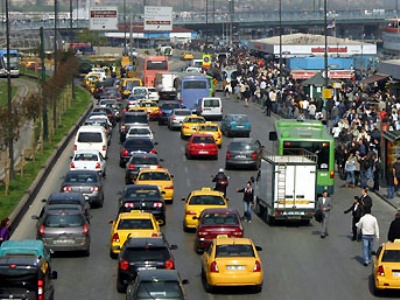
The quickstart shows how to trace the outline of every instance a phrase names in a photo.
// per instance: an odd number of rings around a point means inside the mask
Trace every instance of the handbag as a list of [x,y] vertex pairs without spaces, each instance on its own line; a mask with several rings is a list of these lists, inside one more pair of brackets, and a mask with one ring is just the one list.
[[321,209],[317,209],[315,212],[314,217],[317,222],[320,223],[323,221],[323,213]]

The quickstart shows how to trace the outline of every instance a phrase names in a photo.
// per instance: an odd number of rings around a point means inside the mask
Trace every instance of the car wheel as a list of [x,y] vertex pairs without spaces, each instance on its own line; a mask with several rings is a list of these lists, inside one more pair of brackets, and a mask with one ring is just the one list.
[[260,293],[262,290],[262,285],[263,284],[254,286],[254,293]]
[[84,251],[83,252],[83,256],[88,257],[90,256],[90,248]]
[[382,291],[376,287],[375,281],[373,276],[371,276],[371,279],[372,291],[375,296],[380,296],[380,295]]
[[213,157],[214,160],[218,160],[218,154]]
[[230,170],[231,168],[229,164],[225,163],[225,168],[226,170]]
[[250,136],[250,132],[247,132],[245,135],[245,137],[249,138]]
[[270,225],[271,226],[273,226],[275,223],[275,218],[269,215],[268,208],[267,206],[265,210],[266,218],[266,223]]
[[118,293],[125,293],[127,288],[127,287],[120,282],[119,278],[117,278],[117,282],[116,285]]
[[208,283],[206,277],[204,270],[202,270],[202,279],[205,291],[208,293],[212,293],[213,291],[213,286]]
[[110,249],[109,254],[110,258],[112,259],[116,259],[117,258],[117,254],[113,253]]
[[126,163],[124,161],[120,160],[119,165],[121,168],[125,168],[126,167]]
[[186,226],[184,221],[183,223],[183,231],[185,232],[189,232],[189,228],[187,227]]
[[186,152],[186,157],[189,161],[191,158],[191,156],[187,153]]

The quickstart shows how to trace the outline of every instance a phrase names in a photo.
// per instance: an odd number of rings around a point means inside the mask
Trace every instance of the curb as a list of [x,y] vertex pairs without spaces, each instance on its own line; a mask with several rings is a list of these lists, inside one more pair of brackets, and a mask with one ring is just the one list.
[[53,152],[42,167],[42,170],[38,174],[14,210],[10,213],[9,217],[11,221],[11,234],[16,226],[17,227],[32,203],[40,190],[58,159],[70,141],[73,136],[84,121],[94,106],[93,101],[74,126],[66,133],[64,137],[55,148]]

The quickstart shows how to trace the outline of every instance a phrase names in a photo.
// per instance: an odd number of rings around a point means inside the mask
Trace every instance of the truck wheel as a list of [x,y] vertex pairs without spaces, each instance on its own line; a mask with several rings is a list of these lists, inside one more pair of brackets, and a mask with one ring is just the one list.
[[268,210],[268,209],[267,207],[265,211],[266,215],[266,220],[267,224],[271,225],[272,227],[275,223],[275,218],[269,215]]

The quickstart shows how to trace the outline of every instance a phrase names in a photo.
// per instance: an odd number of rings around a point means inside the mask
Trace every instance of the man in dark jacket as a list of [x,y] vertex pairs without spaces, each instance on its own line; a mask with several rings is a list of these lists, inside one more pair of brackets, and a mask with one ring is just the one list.
[[366,188],[363,188],[361,191],[362,196],[360,197],[360,201],[363,206],[364,212],[365,213],[369,212],[371,214],[372,204],[373,206],[372,199],[368,194],[368,192]]
[[228,177],[225,175],[224,170],[225,169],[220,168],[217,173],[212,180],[212,182],[215,182],[215,190],[221,191],[224,193],[224,197],[226,197],[226,192],[228,184]]
[[243,218],[245,222],[247,222],[251,223],[252,216],[251,214],[252,208],[254,204],[254,191],[252,187],[252,185],[250,181],[246,182],[246,187],[241,189],[237,189],[238,194],[239,193],[243,193],[244,194],[243,198],[244,204],[244,214]]
[[354,197],[354,202],[350,208],[344,211],[344,214],[346,214],[350,212],[352,213],[352,233],[353,233],[352,237],[352,241],[354,241],[361,238],[357,233],[358,232],[356,224],[358,223],[363,214],[363,208],[361,203],[360,202],[360,198],[357,196]]
[[391,223],[389,229],[387,238],[389,242],[394,242],[394,240],[399,239],[400,239],[400,211],[398,211],[395,216],[395,218]]

